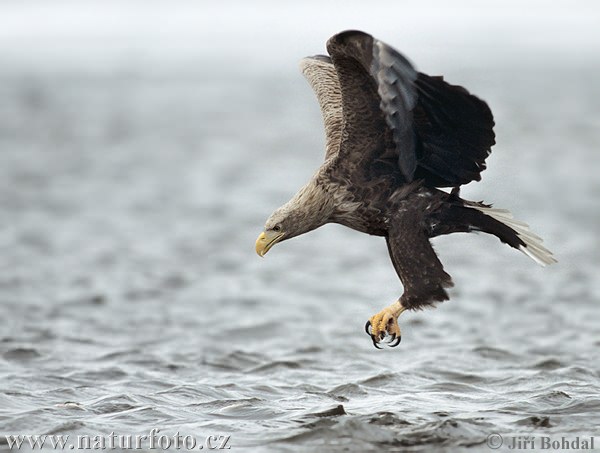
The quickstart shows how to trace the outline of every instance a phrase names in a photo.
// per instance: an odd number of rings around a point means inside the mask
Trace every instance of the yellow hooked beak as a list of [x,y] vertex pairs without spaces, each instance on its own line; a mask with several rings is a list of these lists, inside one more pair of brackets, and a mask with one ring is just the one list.
[[284,235],[284,233],[270,230],[261,233],[256,240],[255,249],[258,255],[262,257],[278,242],[279,242]]

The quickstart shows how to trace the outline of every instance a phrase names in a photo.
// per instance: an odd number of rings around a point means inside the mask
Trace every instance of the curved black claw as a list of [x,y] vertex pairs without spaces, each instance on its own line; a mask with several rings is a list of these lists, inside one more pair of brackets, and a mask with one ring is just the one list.
[[391,334],[390,338],[387,342],[388,344],[392,343],[395,339],[396,338],[396,334],[394,333],[392,334]]
[[371,333],[369,329],[371,326],[371,324],[370,320],[366,322],[365,327],[365,332],[369,335],[371,335]]
[[374,347],[378,349],[382,349],[378,344],[374,335],[371,335],[371,337]]
[[[395,338],[395,343],[393,339],[388,345],[390,347],[395,347],[399,345],[401,341],[402,336],[397,336],[399,337]],[[395,337],[395,334],[394,335]]]

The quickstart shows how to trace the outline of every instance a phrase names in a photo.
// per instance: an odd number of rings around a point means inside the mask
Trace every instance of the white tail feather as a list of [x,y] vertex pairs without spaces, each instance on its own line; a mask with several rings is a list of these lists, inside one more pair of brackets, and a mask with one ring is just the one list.
[[526,223],[513,219],[513,215],[507,210],[476,205],[469,206],[478,210],[500,222],[514,230],[519,238],[524,242],[524,245],[519,246],[519,250],[539,264],[543,266],[549,265],[557,262],[552,253],[542,245],[543,240],[529,230],[529,226]]

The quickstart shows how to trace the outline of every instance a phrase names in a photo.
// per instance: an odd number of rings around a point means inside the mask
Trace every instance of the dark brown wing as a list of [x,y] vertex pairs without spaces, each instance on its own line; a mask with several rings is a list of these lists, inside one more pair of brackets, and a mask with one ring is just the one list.
[[485,102],[472,95],[464,87],[447,84],[442,77],[432,77],[420,72],[415,83],[418,93],[418,101],[414,112],[414,124],[417,140],[418,167],[414,177],[418,179],[425,179],[428,185],[440,187],[457,186],[481,179],[480,173],[486,168],[485,161],[495,143],[494,122],[492,113]]
[[360,31],[347,31],[331,37],[326,45],[338,74],[342,96],[342,107],[344,118],[340,155],[350,162],[349,167],[356,172],[362,172],[366,179],[389,170],[390,162],[395,161],[396,168],[406,182],[422,178],[428,186],[456,186],[480,179],[480,173],[485,167],[485,159],[494,143],[493,120],[490,110],[484,102],[468,93],[464,88],[447,84],[441,77],[432,77],[416,72],[406,58],[389,46]]
[[436,302],[447,300],[448,296],[445,289],[453,285],[451,277],[444,271],[443,267],[430,243],[422,222],[422,211],[415,210],[401,211],[391,220],[387,240],[388,250],[395,269],[404,287],[404,292],[400,299],[403,306],[410,309],[420,308]]
[[327,49],[331,57],[339,78],[342,97],[342,107],[344,119],[340,155],[354,174],[353,180],[357,182],[356,176],[367,181],[379,175],[394,172],[398,173],[398,164],[405,181],[411,181],[416,165],[415,146],[411,112],[415,106],[417,98],[414,83],[418,75],[408,61],[396,51],[365,33],[357,31],[347,31],[334,36],[327,42]]

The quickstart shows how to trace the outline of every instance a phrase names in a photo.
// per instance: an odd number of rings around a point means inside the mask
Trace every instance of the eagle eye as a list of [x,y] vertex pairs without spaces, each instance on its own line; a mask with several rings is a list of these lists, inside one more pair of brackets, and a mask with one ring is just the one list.
[[273,231],[278,232],[281,230],[281,226],[279,225],[275,225],[272,229]]

